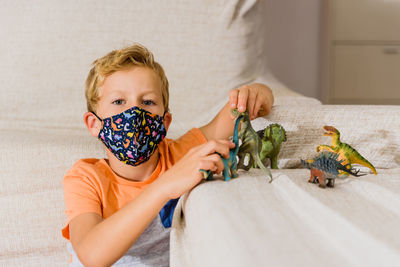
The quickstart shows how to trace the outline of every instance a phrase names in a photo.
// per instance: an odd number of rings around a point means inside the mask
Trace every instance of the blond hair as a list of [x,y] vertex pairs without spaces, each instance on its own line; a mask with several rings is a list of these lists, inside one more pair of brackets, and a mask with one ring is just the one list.
[[133,44],[133,45],[117,50],[112,51],[103,57],[98,59],[93,62],[92,67],[87,77],[85,85],[85,95],[87,103],[87,108],[89,112],[95,112],[99,98],[99,88],[103,83],[106,77],[118,71],[137,66],[151,68],[159,76],[162,86],[162,95],[165,112],[169,111],[169,84],[162,66],[154,60],[153,54],[145,47],[139,44]]

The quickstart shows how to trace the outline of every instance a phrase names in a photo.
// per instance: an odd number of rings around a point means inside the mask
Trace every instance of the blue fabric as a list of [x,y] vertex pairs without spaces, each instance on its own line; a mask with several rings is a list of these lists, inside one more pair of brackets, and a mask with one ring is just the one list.
[[172,199],[166,203],[166,204],[161,210],[159,213],[160,218],[162,223],[165,228],[170,228],[172,224],[172,220],[174,211],[179,199],[179,198],[175,199]]

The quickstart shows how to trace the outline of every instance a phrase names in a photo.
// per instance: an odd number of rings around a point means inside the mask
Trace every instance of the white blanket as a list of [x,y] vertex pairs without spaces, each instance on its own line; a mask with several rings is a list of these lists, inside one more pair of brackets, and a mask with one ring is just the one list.
[[308,183],[309,172],[305,170],[273,170],[274,181],[270,184],[265,174],[261,170],[241,171],[239,178],[226,182],[219,180],[202,183],[178,203],[171,234],[171,266],[395,266],[400,263],[400,232],[397,227],[400,223],[400,169],[386,170],[378,170],[379,176],[370,175],[358,178],[351,178],[337,181],[333,189],[321,189],[317,185]]

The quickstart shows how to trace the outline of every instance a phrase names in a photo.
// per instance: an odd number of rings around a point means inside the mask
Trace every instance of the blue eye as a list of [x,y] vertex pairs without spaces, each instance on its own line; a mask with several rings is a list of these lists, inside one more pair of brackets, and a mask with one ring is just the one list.
[[151,100],[144,100],[143,103],[145,105],[155,105],[155,103]]
[[121,105],[125,103],[126,102],[122,99],[118,99],[114,101],[113,100],[112,104],[119,105]]

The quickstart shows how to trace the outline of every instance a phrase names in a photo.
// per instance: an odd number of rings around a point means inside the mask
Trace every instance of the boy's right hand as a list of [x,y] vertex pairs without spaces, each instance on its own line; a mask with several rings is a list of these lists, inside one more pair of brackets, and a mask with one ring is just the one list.
[[200,169],[209,170],[219,175],[223,170],[224,166],[221,158],[217,153],[221,154],[225,158],[229,158],[229,150],[236,146],[233,142],[226,140],[213,140],[193,148],[187,152],[183,158],[182,158],[174,165],[154,182],[153,184],[157,184],[165,194],[168,199],[174,199],[179,197],[197,185],[203,178],[203,174],[199,171]]

